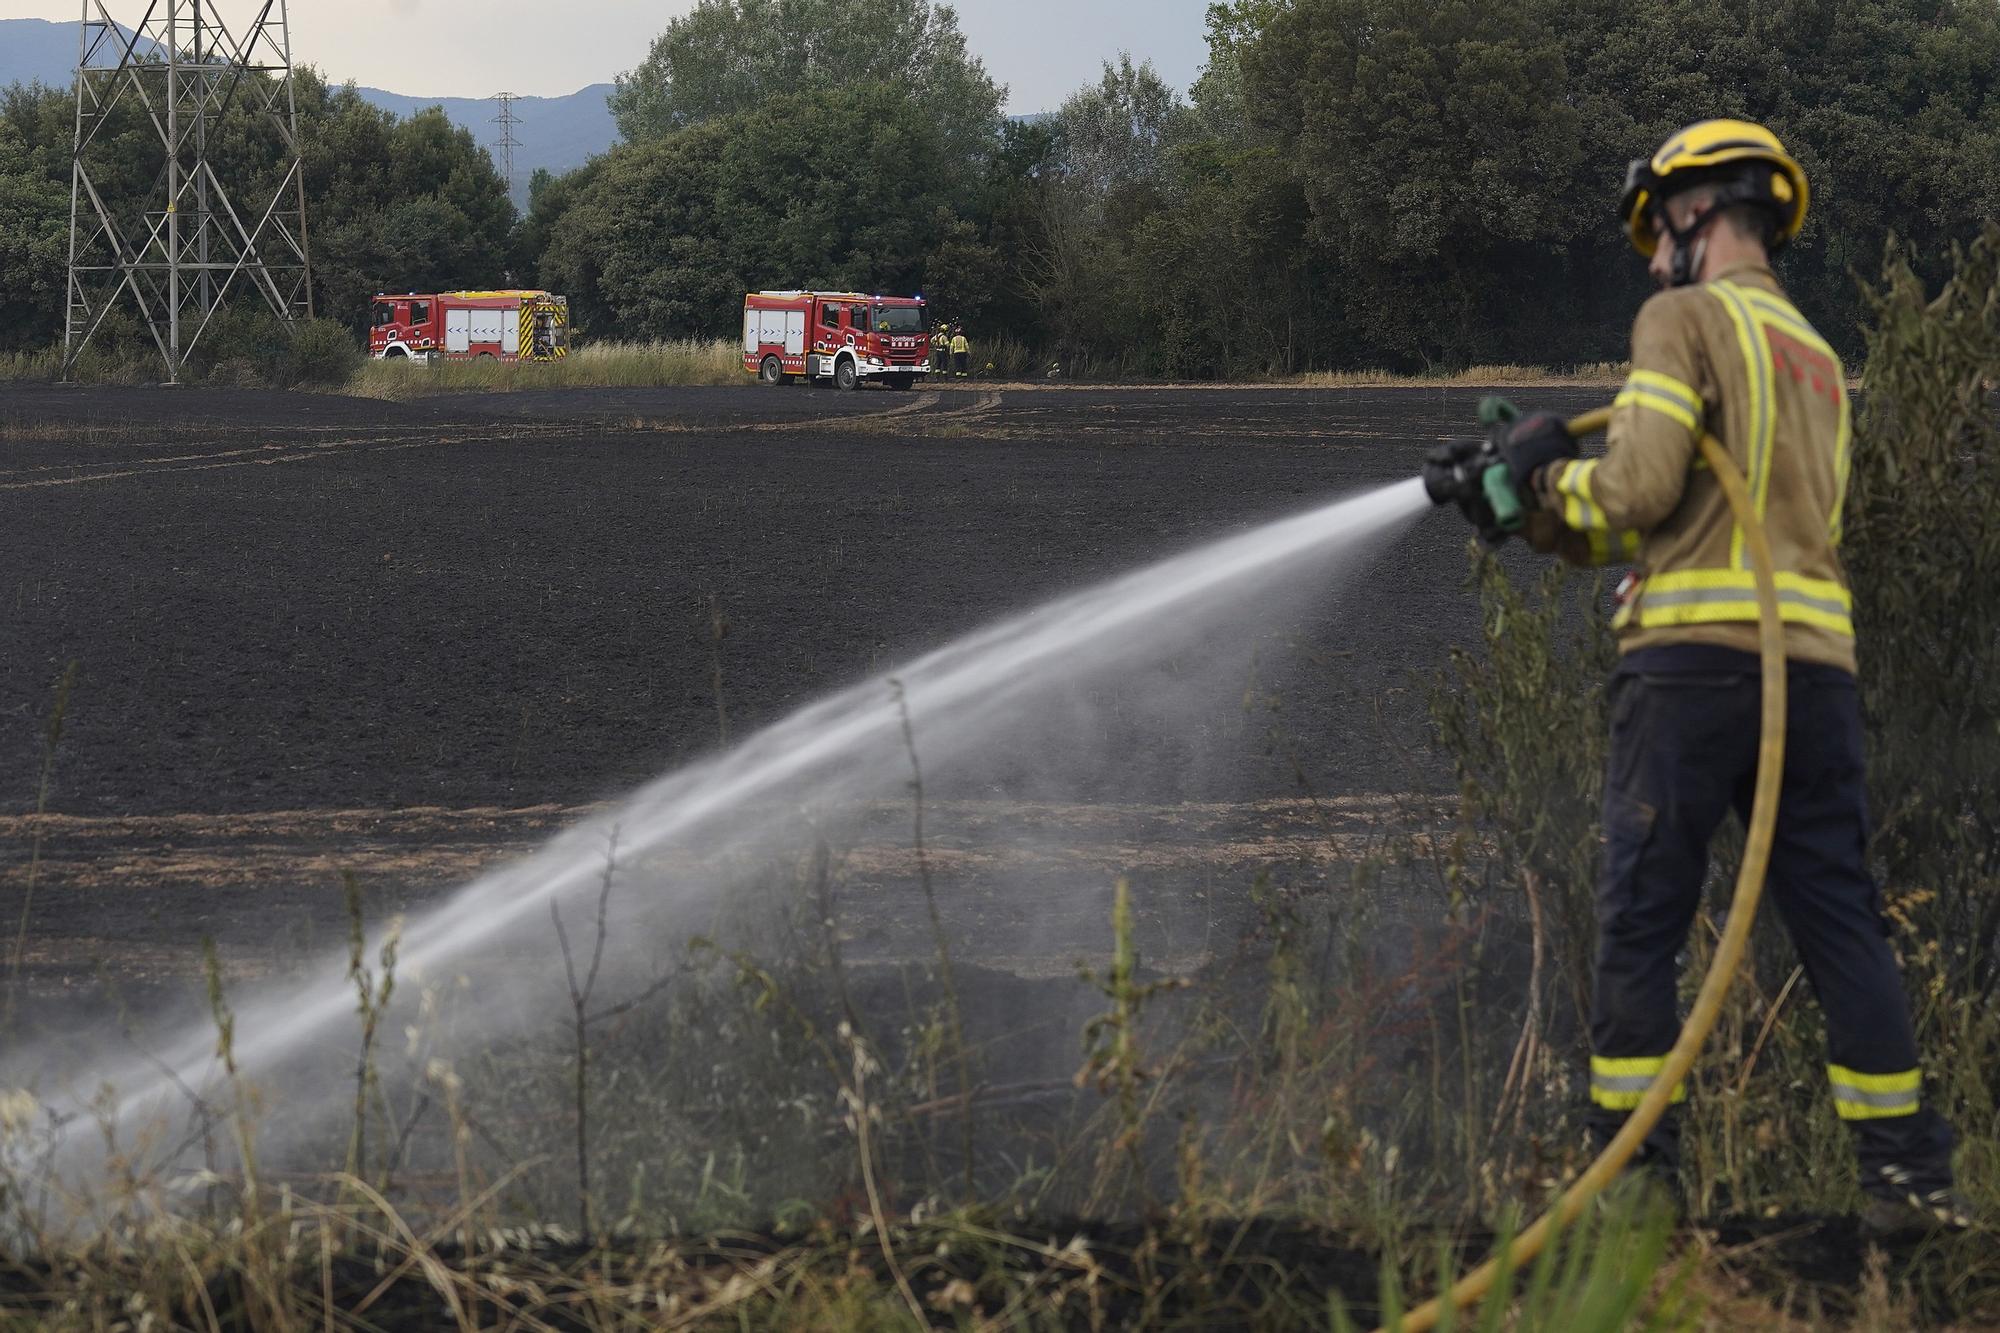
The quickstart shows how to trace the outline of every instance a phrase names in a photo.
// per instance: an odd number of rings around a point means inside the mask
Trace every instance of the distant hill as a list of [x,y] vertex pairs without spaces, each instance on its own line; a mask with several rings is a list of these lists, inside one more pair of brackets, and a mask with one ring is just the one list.
[[[67,88],[79,53],[78,23],[25,18],[0,20],[0,87],[21,83],[40,83]],[[129,38],[131,30],[120,29]]]
[[[525,209],[529,179],[538,167],[562,174],[612,146],[618,137],[607,99],[614,85],[601,82],[562,97],[518,97],[513,106],[517,118],[514,193],[516,205]],[[37,19],[0,19],[0,86],[36,82],[59,87],[69,86],[78,53],[78,24]],[[498,160],[498,127],[492,122],[498,108],[493,99],[424,97],[362,87],[356,90],[368,102],[403,117],[430,106],[441,106],[451,122],[465,129]]]
[[[516,138],[514,195],[517,206],[525,209],[528,183],[536,168],[546,168],[559,175],[585,163],[592,155],[608,150],[617,140],[617,129],[607,102],[614,85],[600,82],[563,97],[516,97],[513,106]],[[404,117],[430,106],[440,106],[453,123],[464,128],[499,162],[497,104],[492,98],[425,98],[360,87],[358,93],[372,104]]]

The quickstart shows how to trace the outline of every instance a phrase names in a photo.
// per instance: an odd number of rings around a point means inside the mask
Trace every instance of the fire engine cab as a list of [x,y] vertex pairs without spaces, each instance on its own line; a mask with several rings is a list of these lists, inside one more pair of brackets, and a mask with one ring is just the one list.
[[539,290],[499,290],[414,294],[381,294],[374,299],[369,352],[376,359],[414,358],[459,360],[488,357],[504,361],[553,361],[567,356],[568,322],[566,297]]
[[929,340],[923,299],[805,291],[766,291],[746,294],[742,341],[743,369],[766,384],[781,384],[803,376],[813,382],[830,381],[839,389],[852,390],[871,377],[903,391],[929,372]]

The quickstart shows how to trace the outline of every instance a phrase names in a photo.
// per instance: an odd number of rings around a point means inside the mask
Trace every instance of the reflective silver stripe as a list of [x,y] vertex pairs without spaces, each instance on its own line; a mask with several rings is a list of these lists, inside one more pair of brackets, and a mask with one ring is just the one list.
[[1620,1076],[1593,1074],[1591,1078],[1592,1089],[1608,1092],[1642,1093],[1651,1086],[1655,1076],[1640,1075]]
[[1884,1092],[1866,1091],[1835,1080],[1831,1085],[1837,1101],[1845,1101],[1877,1108],[1915,1110],[1919,1104],[1919,1090]]
[[[1644,596],[1645,605],[1651,607],[1729,603],[1741,602],[1755,599],[1755,587],[1741,588],[1722,587],[1666,590],[1646,589]],[[1830,599],[1815,597],[1797,590],[1780,588],[1776,591],[1780,605],[1789,604],[1845,618],[1851,615],[1850,608],[1844,603]]]

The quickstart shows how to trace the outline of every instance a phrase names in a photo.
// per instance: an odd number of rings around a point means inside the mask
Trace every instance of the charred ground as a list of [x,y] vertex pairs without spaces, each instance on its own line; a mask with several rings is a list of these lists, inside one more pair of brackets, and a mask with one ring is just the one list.
[[[47,965],[97,936],[183,949],[205,933],[230,941],[309,940],[338,915],[328,887],[346,867],[400,893],[444,885],[596,803],[845,684],[1007,612],[1255,522],[1412,474],[1426,446],[1472,419],[1476,390],[959,390],[913,393],[724,389],[527,393],[400,403],[269,391],[0,388],[0,556],[7,625],[0,652],[0,861],[14,883],[39,830],[44,894],[32,934]],[[1283,729],[1321,796],[1442,788],[1411,684],[1477,631],[1459,524],[1439,516],[1422,524],[1295,629],[1320,668],[1280,684]],[[1292,763],[1246,743],[1239,758],[1162,799],[1241,803],[1302,795]],[[47,818],[34,821],[52,687],[69,661],[81,664],[51,771]],[[1306,828],[1310,812],[1250,814],[1239,842]],[[1573,408],[1592,390],[1547,395]]]

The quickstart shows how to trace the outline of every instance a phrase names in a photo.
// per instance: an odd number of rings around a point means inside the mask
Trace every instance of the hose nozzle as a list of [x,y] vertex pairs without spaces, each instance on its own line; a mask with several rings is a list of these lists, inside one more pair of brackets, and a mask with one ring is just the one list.
[[1486,433],[1476,438],[1446,442],[1431,451],[1423,465],[1422,476],[1428,497],[1437,505],[1456,504],[1489,545],[1496,545],[1522,526],[1526,518],[1500,450],[1501,442],[1520,414],[1509,401],[1496,395],[1487,395],[1479,404],[1479,420]]

